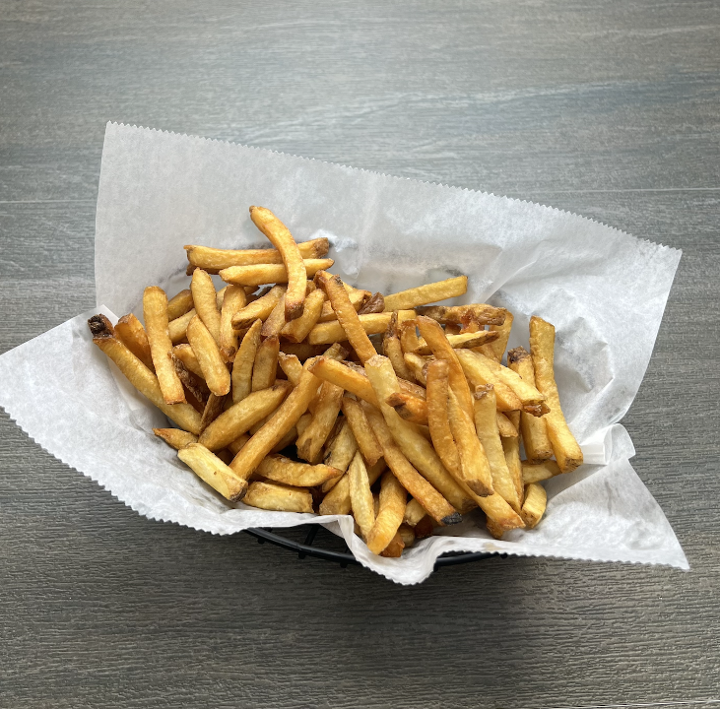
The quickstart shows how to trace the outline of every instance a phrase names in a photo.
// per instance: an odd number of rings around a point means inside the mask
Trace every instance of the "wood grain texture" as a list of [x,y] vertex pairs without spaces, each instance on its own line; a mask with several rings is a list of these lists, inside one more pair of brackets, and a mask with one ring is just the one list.
[[242,535],[222,538],[144,519],[37,447],[2,413],[0,426],[0,704],[15,707],[424,707],[526,708],[705,699],[718,696],[720,563],[717,499],[720,260],[720,5],[712,2],[556,1],[299,2],[65,2],[0,0],[0,353],[92,307],[94,210],[104,123],[110,119],[233,140],[416,178],[484,189],[567,209],[685,251],[646,378],[625,422],[639,452],[632,463],[670,518],[692,565],[690,574],[662,568],[530,559],[499,559],[443,570],[418,587],[399,588],[364,570],[305,560]]

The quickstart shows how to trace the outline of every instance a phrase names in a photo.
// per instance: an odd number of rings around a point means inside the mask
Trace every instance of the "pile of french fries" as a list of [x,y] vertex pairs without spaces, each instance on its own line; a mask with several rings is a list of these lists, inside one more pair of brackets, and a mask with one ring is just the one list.
[[[466,294],[468,278],[461,276],[385,296],[348,285],[327,270],[332,266],[327,238],[296,243],[287,227],[267,208],[250,207],[251,219],[275,248],[252,250],[224,250],[186,245],[191,285],[171,299],[157,286],[146,287],[143,298],[144,325],[130,313],[113,326],[102,314],[88,320],[94,342],[118,367],[128,380],[178,427],[153,429],[202,480],[225,498],[263,509],[332,515],[353,514],[357,531],[373,553],[394,557],[438,527],[455,524],[476,507],[484,512],[488,531],[498,539],[508,530],[536,527],[545,512],[547,497],[541,481],[581,466],[583,455],[562,414],[553,369],[555,327],[536,316],[530,320],[530,353],[520,347],[507,352],[507,367],[502,362],[514,316],[507,310],[480,303],[449,307],[431,304]],[[211,275],[217,274],[227,285],[217,292]]]

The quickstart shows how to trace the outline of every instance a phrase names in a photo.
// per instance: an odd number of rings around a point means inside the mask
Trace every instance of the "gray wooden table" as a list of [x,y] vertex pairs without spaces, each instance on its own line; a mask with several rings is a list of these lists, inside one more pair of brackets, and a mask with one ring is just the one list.
[[420,587],[400,588],[363,569],[303,560],[242,535],[224,539],[141,518],[88,480],[39,449],[4,414],[0,414],[0,706],[15,707],[555,707],[627,704],[657,707],[670,700],[698,705],[720,697],[718,504],[720,197],[720,4],[711,2],[559,1],[316,2],[188,2],[0,0],[0,353],[92,307],[94,211],[104,123],[115,120],[228,139],[391,173],[512,195],[578,212],[641,236],[685,250],[645,381],[625,422],[639,452],[632,463],[668,515],[690,560],[692,572],[626,565],[501,558],[440,571]]

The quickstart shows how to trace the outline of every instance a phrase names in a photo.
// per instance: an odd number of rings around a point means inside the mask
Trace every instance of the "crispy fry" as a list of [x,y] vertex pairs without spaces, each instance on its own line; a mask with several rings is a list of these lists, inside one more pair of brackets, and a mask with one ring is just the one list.
[[192,275],[191,288],[194,304],[196,312],[200,319],[218,344],[220,339],[220,310],[217,303],[217,294],[211,276],[201,269],[196,269]]
[[522,409],[522,402],[513,389],[509,387],[491,367],[492,361],[485,357],[469,350],[458,350],[456,353],[468,381],[474,387],[480,385],[492,384],[496,395],[498,410],[505,412]]
[[429,306],[416,308],[418,313],[431,318],[442,324],[457,324],[465,326],[474,322],[476,326],[495,325],[503,325],[507,310],[484,304],[471,304],[458,306]]
[[182,448],[191,443],[197,442],[198,438],[196,435],[176,428],[152,428],[155,435],[163,440],[170,446],[177,450]]
[[[200,268],[211,274],[216,274],[221,270],[234,266],[246,266],[262,264],[279,264],[283,263],[280,252],[276,249],[271,248],[265,249],[225,250],[196,245],[185,245],[189,264],[195,268]],[[324,257],[329,249],[329,243],[327,238],[318,238],[296,244],[303,259],[314,259]]]
[[342,410],[352,431],[358,447],[367,465],[372,466],[383,456],[383,451],[368,421],[364,410],[360,404],[354,399],[344,395],[342,402]]
[[427,381],[426,368],[432,358],[425,358],[410,352],[404,353],[404,361],[413,374],[413,378],[423,386],[427,386]]
[[427,403],[428,423],[433,445],[444,465],[451,474],[457,479],[460,475],[460,459],[456,444],[451,431],[448,409],[448,376],[449,366],[446,360],[435,360],[428,365],[427,374]]
[[[382,334],[386,331],[391,315],[390,313],[377,313],[358,316],[358,327],[351,326],[353,334],[365,355],[369,355],[371,348],[373,353],[378,354],[367,336],[377,334]],[[358,351],[339,320],[316,324],[307,336],[307,342],[314,345],[325,344],[331,344],[335,342],[343,342],[349,340],[356,352]],[[360,331],[367,340],[365,345],[360,344]]]
[[129,350],[145,364],[151,371],[155,372],[150,346],[147,335],[143,326],[134,314],[131,313],[120,318],[115,326],[115,331],[117,336]]
[[[256,286],[270,284],[283,284],[288,283],[288,274],[284,265],[276,265],[263,264],[251,266],[235,266],[224,269],[219,272],[220,278],[228,283],[244,286]],[[312,278],[316,272],[333,267],[334,259],[313,259],[301,260],[302,265],[306,272],[308,277]],[[305,294],[305,278],[302,282],[303,292],[303,302]],[[287,314],[287,298],[286,301],[286,317],[288,321],[295,318],[289,318]],[[298,312],[302,315],[302,307]]]
[[[332,515],[349,514],[351,510],[350,487],[350,476],[346,473],[339,480],[327,493],[320,504],[319,509],[320,514],[325,515]],[[380,459],[376,464],[367,470],[369,483],[372,486],[384,471],[387,467],[384,460]]]
[[273,413],[288,395],[291,387],[287,382],[279,382],[273,387],[252,393],[220,414],[201,434],[199,442],[210,450],[218,450],[228,446],[232,442],[251,429],[252,426]]
[[190,311],[194,306],[192,295],[190,289],[184,289],[169,300],[167,310],[169,322],[170,321],[174,320]]
[[305,339],[316,324],[320,315],[325,299],[325,295],[320,289],[316,289],[307,295],[302,316],[285,324],[282,328],[280,332],[281,337],[293,343],[300,343]]
[[[508,469],[519,499],[522,502],[524,498],[524,485],[523,480],[519,446],[520,446],[520,439],[510,437],[502,439],[502,444]],[[520,412],[515,411],[508,414],[508,417],[517,429],[520,425]]]
[[168,331],[167,306],[167,298],[165,292],[157,286],[151,286],[145,289],[143,297],[143,308],[145,321],[147,328],[147,338],[149,343],[155,370],[165,403],[171,405],[185,402],[185,397],[181,382],[177,374],[172,358],[172,345]]
[[359,315],[384,312],[385,309],[384,304],[384,297],[381,293],[377,292],[371,296],[357,311]]
[[216,294],[216,305],[219,313],[221,312],[224,301],[225,294],[228,286],[226,286],[218,290]]
[[267,479],[288,485],[299,487],[311,487],[320,485],[331,479],[339,478],[343,473],[337,469],[324,465],[312,465],[296,462],[280,455],[269,455],[258,466],[256,473]]
[[[346,472],[349,465],[358,449],[358,445],[348,421],[344,421],[337,434],[327,448],[324,457],[324,463],[330,467]],[[322,492],[327,492],[339,481],[335,480],[330,480],[323,484]]]
[[404,359],[402,346],[400,341],[399,332],[398,316],[397,312],[393,312],[383,339],[383,352],[390,360],[398,376],[410,381],[414,378],[412,370],[406,363]]
[[404,310],[402,311],[397,311],[398,315],[399,335],[402,348],[404,353],[413,353],[420,347],[420,339],[417,333],[417,325],[415,320],[415,316],[411,317],[408,314],[416,312],[413,310]]
[[467,276],[460,276],[441,281],[427,284],[390,295],[385,296],[385,310],[389,311],[414,308],[419,306],[463,295],[467,292]]
[[278,357],[278,363],[289,381],[294,385],[298,385],[303,369],[303,367],[296,355],[290,355],[283,352],[279,352]]
[[311,372],[321,379],[336,385],[375,406],[379,406],[376,395],[369,380],[364,372],[352,368],[346,364],[324,357],[320,357],[315,360]]
[[405,549],[413,546],[416,540],[414,529],[410,526],[404,523],[400,525],[397,533],[400,537],[403,543]]
[[487,517],[488,529],[492,526],[499,538],[503,532],[518,528],[523,528],[525,525],[522,519],[502,497],[497,492],[490,496],[478,498],[478,503],[480,507],[485,513]]
[[413,498],[408,501],[403,519],[403,523],[411,527],[415,527],[427,514],[426,510],[418,500]]
[[390,542],[380,554],[380,556],[392,558],[398,558],[402,556],[402,552],[405,546],[403,539],[399,532],[396,533]]
[[555,327],[538,317],[532,316],[530,323],[530,342],[532,359],[534,367],[537,387],[545,395],[550,411],[546,416],[547,432],[560,470],[564,473],[573,471],[583,463],[583,454],[564,417],[561,407],[553,370],[554,362]]
[[251,387],[253,392],[271,387],[275,382],[276,378],[279,350],[279,338],[276,336],[263,340],[257,348],[255,359],[253,366],[252,381]]
[[246,305],[246,295],[244,291],[241,287],[231,285],[227,287],[223,301],[220,316],[219,345],[221,353],[225,360],[230,362],[234,359],[238,344],[238,336],[232,325],[232,319],[235,314]]
[[[360,309],[371,296],[372,294],[368,291],[355,288],[345,283],[343,283],[352,304],[356,311]],[[330,301],[326,299],[321,314],[318,321],[320,323],[332,321],[338,319]]]
[[201,421],[200,430],[202,434],[212,422],[216,420],[221,413],[223,413],[226,396],[221,396],[219,397],[212,393],[210,393],[204,408]]
[[525,489],[525,501],[522,508],[521,515],[528,529],[534,528],[539,522],[544,514],[547,503],[547,493],[543,486],[538,483],[529,483]]
[[354,518],[360,529],[363,538],[367,538],[371,531],[375,520],[373,496],[370,487],[367,469],[360,453],[358,451],[353,458],[347,474],[349,478],[351,506]]
[[505,319],[502,325],[490,325],[489,332],[496,334],[497,338],[479,347],[478,351],[500,364],[507,345],[514,317],[512,313],[506,310],[505,313]]
[[195,308],[193,308],[183,315],[169,322],[168,329],[169,334],[172,344],[176,345],[180,343],[185,339],[187,327],[189,323],[196,314]]
[[501,437],[506,438],[514,438],[518,437],[518,432],[505,414],[497,410],[496,415],[496,420],[499,431]]
[[536,464],[532,464],[527,461],[521,461],[523,479],[523,483],[526,485],[548,479],[561,473],[556,461],[552,460],[546,460]]
[[280,346],[280,350],[285,353],[294,355],[303,363],[309,359],[322,355],[326,349],[326,346],[322,345],[310,345],[305,342],[297,344],[281,341]]
[[186,369],[196,375],[198,378],[203,379],[203,374],[196,356],[192,348],[189,344],[181,344],[173,347],[172,353],[175,358],[181,362]]
[[341,408],[343,393],[343,389],[328,382],[323,382],[320,389],[319,399],[315,407],[312,421],[305,431],[298,438],[296,442],[298,456],[313,464],[319,462],[322,456],[322,448],[334,425]]
[[231,377],[226,365],[221,356],[216,342],[200,318],[196,315],[187,327],[188,340],[196,356],[206,382],[211,392],[219,396],[223,396],[229,393],[231,384]]
[[[552,457],[553,451],[547,432],[546,418],[532,415],[523,411],[520,420],[520,424],[526,457],[532,463],[538,463]],[[508,352],[508,366],[530,385],[535,387],[535,379],[534,368],[530,354],[521,346]]]
[[383,474],[381,482],[379,511],[369,532],[365,533],[368,548],[374,553],[378,554],[384,550],[395,536],[403,520],[407,499],[407,493],[390,469]]
[[286,287],[282,285],[277,285],[272,288],[264,295],[249,303],[234,314],[232,318],[232,324],[235,329],[239,329],[248,327],[258,319],[264,320],[268,318],[285,292]]
[[[453,349],[470,349],[475,347],[484,346],[490,347],[489,343],[493,343],[499,338],[499,334],[496,332],[482,330],[474,333],[454,334],[448,334],[446,329],[445,335],[450,345]],[[420,339],[415,353],[422,356],[434,353],[431,348],[424,339]]]
[[191,443],[178,451],[178,457],[190,467],[199,477],[227,499],[234,501],[241,499],[247,490],[247,482],[238,476],[219,458],[199,443]]
[[258,319],[252,325],[243,338],[233,363],[231,379],[232,385],[232,400],[235,405],[248,396],[252,391],[253,368],[260,341],[260,332],[262,325],[262,321]]
[[262,509],[303,513],[313,513],[312,495],[309,491],[299,488],[293,488],[261,481],[255,481],[250,484],[243,500],[245,504]]

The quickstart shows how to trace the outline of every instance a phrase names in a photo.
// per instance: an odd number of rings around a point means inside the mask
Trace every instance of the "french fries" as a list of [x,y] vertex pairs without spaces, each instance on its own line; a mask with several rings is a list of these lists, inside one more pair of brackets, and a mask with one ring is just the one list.
[[[582,453],[563,417],[554,375],[554,327],[534,316],[530,324],[530,353],[519,347],[507,353],[507,367],[502,362],[514,316],[506,309],[481,303],[447,306],[436,303],[467,294],[467,277],[461,276],[387,295],[351,286],[327,271],[333,264],[327,238],[297,244],[285,225],[267,208],[250,207],[250,218],[275,248],[226,250],[196,245],[186,246],[190,286],[168,301],[164,291],[151,285],[143,294],[145,326],[131,313],[120,319],[116,328],[101,314],[88,320],[94,344],[107,354],[133,386],[180,428],[154,428],[153,433],[178,452],[176,456],[225,499],[261,509],[327,515],[354,514],[356,529],[372,553],[394,558],[439,527],[460,523],[463,515],[478,507],[484,512],[488,532],[497,539],[509,530],[535,527],[546,513],[547,497],[541,482],[582,464]],[[211,275],[218,274],[228,285],[216,292]],[[521,445],[528,460],[520,460]]]

